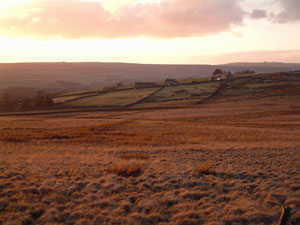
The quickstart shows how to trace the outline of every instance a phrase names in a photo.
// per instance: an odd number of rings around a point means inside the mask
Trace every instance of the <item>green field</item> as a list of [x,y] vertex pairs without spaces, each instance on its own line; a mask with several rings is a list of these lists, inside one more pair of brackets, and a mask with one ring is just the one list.
[[166,87],[156,93],[148,99],[145,103],[145,104],[170,101],[186,100],[199,99],[204,99],[208,97],[213,93],[214,93],[219,86],[219,83],[213,82],[207,82],[209,83],[194,84],[186,85],[182,85],[170,87]]
[[243,79],[238,79],[227,83],[227,87],[222,90],[222,95],[226,96],[245,95],[249,95],[258,96],[267,94],[270,95],[280,95],[284,92],[298,92],[300,85],[300,73],[290,73],[282,74],[276,73],[278,74],[264,74],[253,76],[249,78]]
[[95,94],[95,93],[103,91],[103,88],[99,88],[97,89],[92,89],[86,90],[76,91],[72,92],[59,95],[57,98],[60,97],[65,97],[72,96],[77,95],[75,96],[80,97],[84,95],[88,95]]
[[67,103],[67,105],[74,106],[114,106],[112,107],[124,106],[128,105],[133,104],[144,98],[145,98],[150,95],[154,92],[158,90],[160,88],[147,88],[145,89],[134,89],[130,90],[116,91],[96,96],[89,97],[76,100]]
[[[64,103],[70,106],[103,106],[120,107],[130,105],[135,103],[139,106],[143,106],[166,102],[170,102],[188,100],[199,100],[204,99],[208,97],[217,90],[220,84],[219,82],[210,82],[206,83],[196,84],[183,85],[160,88],[153,88],[137,89],[113,91],[108,93],[103,94],[95,95],[86,91],[81,94],[78,91],[77,95],[68,96],[66,95],[57,97],[54,99],[56,103]],[[138,101],[143,100],[142,103]]]
[[74,100],[78,98],[86,97],[90,96],[94,96],[96,94],[84,94],[80,95],[73,95],[67,96],[69,95],[57,97],[53,98],[54,102],[57,103],[62,103]]
[[[63,94],[57,97],[62,97],[69,96],[78,95],[77,98],[78,96],[81,97],[83,95],[89,95],[94,94],[96,93],[105,91],[105,88],[95,88],[97,89],[92,89],[77,91],[72,92]],[[134,88],[134,84],[129,84],[125,85],[122,85],[118,87],[115,87],[115,90],[130,89],[130,88],[132,89]]]

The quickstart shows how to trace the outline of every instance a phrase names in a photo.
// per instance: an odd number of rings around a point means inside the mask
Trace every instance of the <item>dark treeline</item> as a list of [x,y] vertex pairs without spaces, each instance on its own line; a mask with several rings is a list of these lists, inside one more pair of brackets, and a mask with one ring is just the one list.
[[45,92],[40,90],[41,91],[37,91],[35,96],[31,98],[29,97],[21,97],[15,98],[9,93],[4,93],[1,98],[0,101],[0,110],[3,111],[25,110],[47,107],[50,107],[54,105],[54,102],[50,95]]
[[253,70],[247,69],[244,70],[238,71],[234,73],[236,75],[240,75],[249,74],[249,75],[257,73]]

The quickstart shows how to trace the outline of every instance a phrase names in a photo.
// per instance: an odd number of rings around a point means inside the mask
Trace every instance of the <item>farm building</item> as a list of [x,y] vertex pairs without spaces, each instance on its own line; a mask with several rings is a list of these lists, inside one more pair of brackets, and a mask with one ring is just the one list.
[[179,82],[175,79],[166,79],[165,81],[165,85],[168,86],[175,86],[179,85]]
[[233,79],[233,76],[231,72],[226,72],[219,69],[216,69],[214,72],[212,77],[211,78],[212,81],[217,80],[229,80]]
[[154,83],[148,82],[135,82],[135,87],[136,89],[141,88],[146,88],[157,87],[158,85]]

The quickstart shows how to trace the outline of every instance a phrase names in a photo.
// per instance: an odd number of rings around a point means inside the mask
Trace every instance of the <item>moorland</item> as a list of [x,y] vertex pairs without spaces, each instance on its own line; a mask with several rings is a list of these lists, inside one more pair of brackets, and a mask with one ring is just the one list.
[[37,112],[1,114],[0,123],[0,224],[211,224],[277,224],[283,206],[291,207],[290,224],[300,224],[300,72],[285,72],[253,75],[240,77],[231,81],[219,81],[184,84],[173,87],[122,90],[99,94],[83,92],[57,96],[56,101],[64,105],[67,109]]

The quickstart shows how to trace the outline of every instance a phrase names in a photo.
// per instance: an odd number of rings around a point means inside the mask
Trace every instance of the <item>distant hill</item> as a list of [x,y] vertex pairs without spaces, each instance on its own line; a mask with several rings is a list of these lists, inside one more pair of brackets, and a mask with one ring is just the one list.
[[283,72],[294,71],[299,70],[300,62],[299,64],[291,63],[268,62],[260,63],[254,63],[244,62],[246,63],[241,62],[239,63],[231,63],[223,65],[221,65],[221,67],[224,66],[224,68],[228,68],[228,70],[235,71],[233,72],[240,70],[248,69],[256,71],[258,73],[264,73],[279,72]]
[[300,70],[300,64],[274,63],[233,63],[221,65],[174,65],[152,64],[109,63],[62,63],[0,63],[0,95],[7,90],[15,90],[15,88],[31,89],[41,88],[52,92],[63,91],[71,91],[83,89],[99,88],[109,85],[114,85],[118,83],[128,83],[136,81],[148,81],[150,82],[163,80],[167,78],[171,78],[182,79],[192,77],[208,77],[216,68],[220,68],[224,70],[234,72],[247,69],[253,70],[258,73],[277,72],[282,72]]

